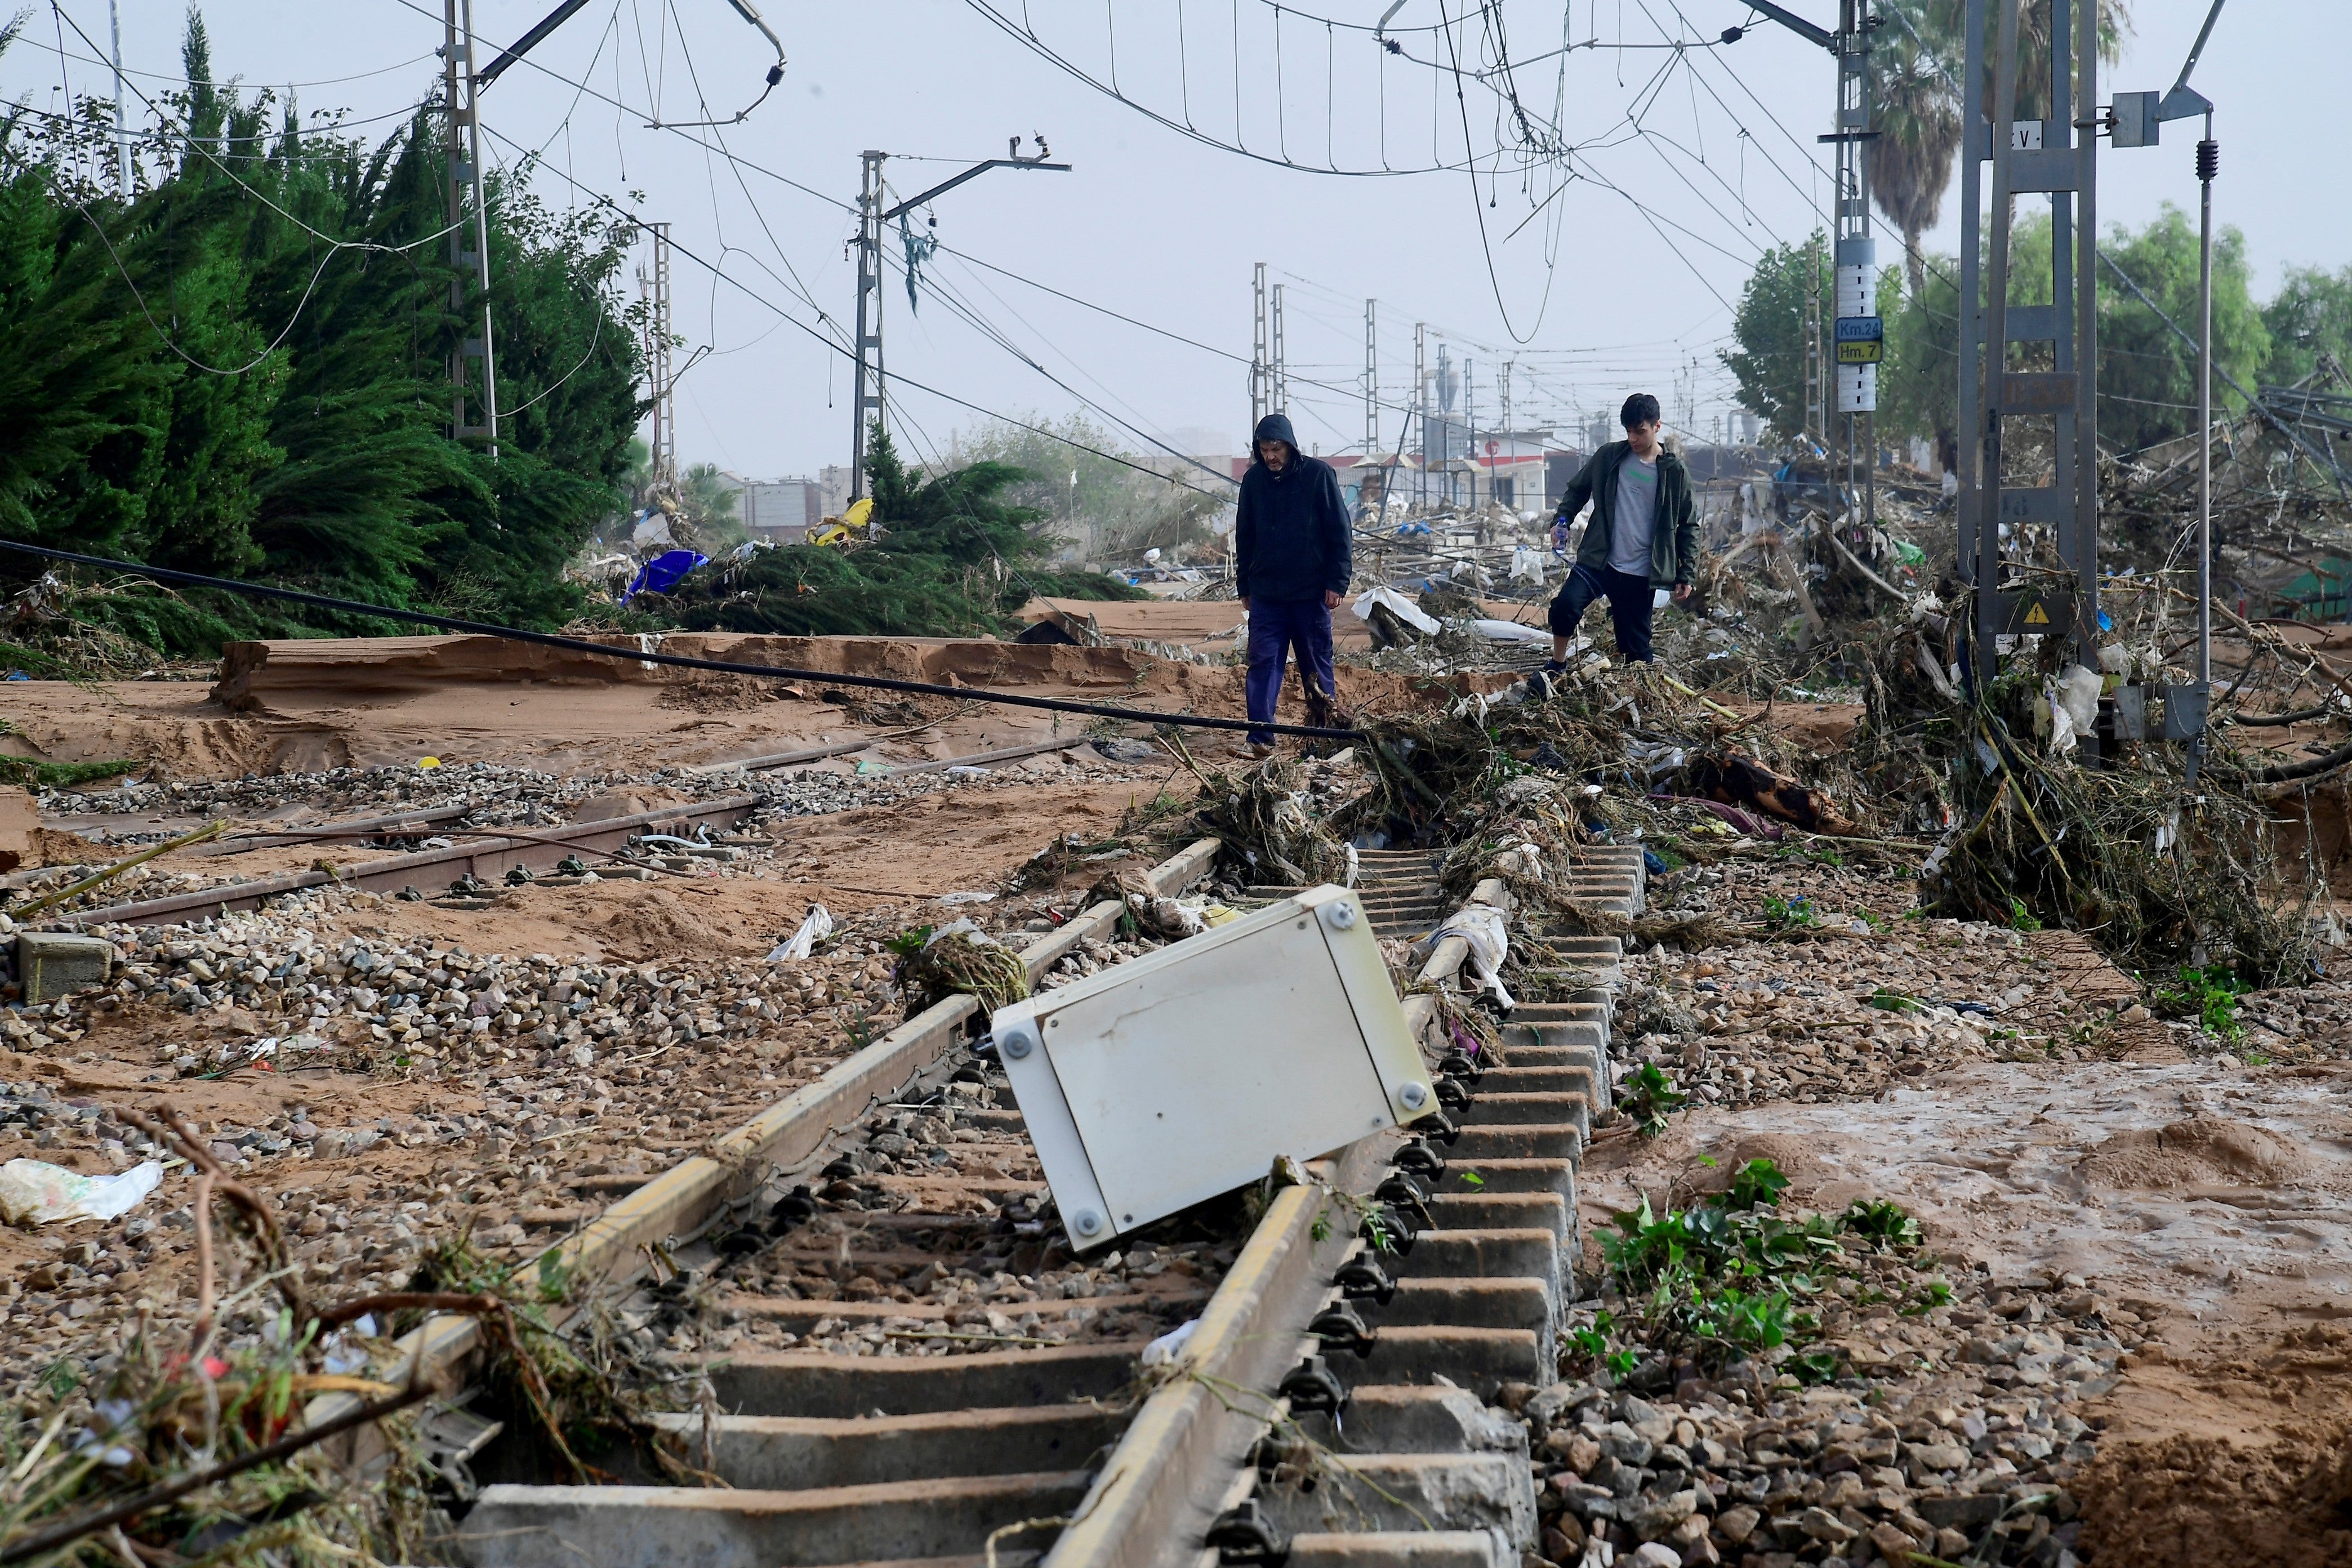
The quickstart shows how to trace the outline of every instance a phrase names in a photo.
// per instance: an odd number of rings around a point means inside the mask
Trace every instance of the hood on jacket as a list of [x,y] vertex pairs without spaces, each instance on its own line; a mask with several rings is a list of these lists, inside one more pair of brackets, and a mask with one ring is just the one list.
[[1258,421],[1254,433],[1251,457],[1254,463],[1262,462],[1258,443],[1278,439],[1289,446],[1295,456],[1300,452],[1291,423],[1284,414],[1273,413],[1265,416]]

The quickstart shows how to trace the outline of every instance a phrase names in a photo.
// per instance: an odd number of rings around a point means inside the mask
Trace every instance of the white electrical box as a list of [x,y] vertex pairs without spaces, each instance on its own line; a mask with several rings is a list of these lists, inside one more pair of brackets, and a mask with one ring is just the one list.
[[1312,1159],[1435,1109],[1434,1092],[1362,906],[1353,892],[1327,885],[992,1015],[993,1038],[1073,1246],[1081,1250],[1265,1176],[1278,1155]]

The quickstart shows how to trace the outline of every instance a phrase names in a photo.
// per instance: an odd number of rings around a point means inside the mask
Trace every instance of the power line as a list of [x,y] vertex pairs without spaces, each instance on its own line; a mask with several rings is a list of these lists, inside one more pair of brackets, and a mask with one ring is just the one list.
[[[666,132],[708,152],[713,152],[748,170],[846,212],[855,213],[854,205],[764,166],[690,134],[683,128],[664,123],[617,98],[601,92],[583,82],[567,77],[527,55],[516,62],[563,84],[576,88],[588,96],[620,111],[648,121],[648,128]],[[394,0],[397,4],[437,22],[442,19],[415,0]]]
[[[164,128],[181,131],[188,145],[219,167],[227,178],[283,219],[337,249],[356,249],[383,254],[398,254],[434,243],[449,233],[459,225],[450,225],[423,238],[399,245],[385,245],[369,241],[344,240],[327,234],[281,206],[236,174],[186,124],[176,122],[146,93],[134,86],[132,89]],[[57,15],[94,49],[98,47],[82,28],[59,7]]]
[[[1229,143],[1207,133],[1187,121],[1180,121],[1126,95],[1113,84],[1102,80],[1045,43],[1024,24],[1016,24],[988,0],[966,0],[967,5],[990,23],[1066,74],[1171,131],[1203,145],[1263,163],[1302,172],[1347,177],[1381,177],[1426,173],[1454,172],[1470,165],[1441,163],[1413,169],[1350,169],[1301,164],[1285,155],[1267,154],[1249,149],[1237,140]],[[1238,118],[1241,98],[1237,88],[1234,102]],[[1240,54],[1236,42],[1235,67],[1238,78]]]
[[[887,372],[888,379],[996,420],[1021,428],[1136,470],[1222,500],[1215,492],[1202,489],[1129,458],[1101,450],[1053,431],[1003,414],[895,372]],[[674,238],[669,247],[763,308],[834,353],[848,358],[851,351],[800,321],[785,310]],[[548,167],[595,203],[632,224],[642,226],[647,220],[569,174]],[[520,145],[486,124],[485,132],[519,149]]]
[[[281,84],[292,89],[302,89],[359,81],[402,70],[436,57],[429,52],[371,70],[338,78]],[[25,36],[21,40],[48,52],[60,54],[68,58],[111,72],[116,68],[111,59],[74,55]],[[120,68],[125,77],[136,76],[182,86],[195,85],[192,79],[126,66]]]

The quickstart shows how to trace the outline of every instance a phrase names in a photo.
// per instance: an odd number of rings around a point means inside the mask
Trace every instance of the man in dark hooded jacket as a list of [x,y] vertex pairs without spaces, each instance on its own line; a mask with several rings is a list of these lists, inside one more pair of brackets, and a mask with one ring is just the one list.
[[[1249,620],[1247,707],[1254,726],[1273,722],[1289,652],[1296,650],[1311,723],[1328,722],[1335,688],[1331,615],[1348,588],[1352,571],[1350,522],[1336,474],[1329,465],[1298,451],[1287,416],[1275,413],[1261,419],[1254,434],[1254,461],[1241,483],[1234,537],[1235,587]],[[1248,742],[1261,755],[1273,750],[1272,732],[1253,728]]]

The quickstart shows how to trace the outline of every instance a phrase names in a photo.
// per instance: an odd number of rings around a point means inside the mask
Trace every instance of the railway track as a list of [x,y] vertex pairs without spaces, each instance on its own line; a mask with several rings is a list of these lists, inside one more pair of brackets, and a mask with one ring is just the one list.
[[[664,1419],[723,1487],[488,1485],[476,1500],[455,1544],[471,1568],[627,1568],[679,1563],[726,1568],[922,1564],[1174,1563],[1224,1560],[1515,1563],[1535,1531],[1524,1429],[1487,1407],[1507,1384],[1548,1383],[1573,1257],[1575,1162],[1609,1096],[1606,1042],[1616,943],[1586,940],[1581,990],[1569,1002],[1520,1009],[1505,1032],[1508,1065],[1454,1070],[1443,1098],[1458,1109],[1450,1145],[1391,1131],[1317,1163],[1318,1184],[1284,1190],[1229,1262],[1213,1293],[1179,1282],[1049,1304],[1015,1344],[962,1353],[888,1355],[790,1349],[740,1352],[710,1367],[711,1410]],[[720,1266],[731,1233],[819,1163],[844,1176],[909,1107],[932,1108],[950,1073],[976,1076],[960,1046],[985,1024],[970,998],[956,998],[907,1026],[712,1150],[625,1198],[568,1246],[568,1268],[624,1281],[653,1241],[698,1286]],[[915,1205],[891,1213],[817,1214],[769,1253],[775,1262],[824,1258],[876,1271],[966,1268],[976,1279],[1043,1273],[1057,1245],[1051,1227]],[[1434,924],[1436,858],[1423,851],[1366,856],[1361,897],[1383,934]],[[1599,856],[1573,874],[1580,898],[1632,910],[1642,896],[1639,851]],[[902,1301],[862,1304],[868,1323],[898,1321],[898,1336],[961,1350],[952,1317]],[[848,1303],[733,1297],[727,1307],[808,1329],[862,1314]],[[1113,1310],[1146,1331],[1054,1344],[1055,1321]],[[412,1335],[414,1354],[446,1361],[469,1350],[470,1324],[451,1319]],[[1204,840],[1153,871],[1163,891],[1179,891],[1208,868],[1216,846]],[[1199,1317],[1173,1367],[1145,1372],[1139,1357],[1156,1331]],[[983,1135],[1020,1134],[1019,1111],[965,1102],[955,1121]],[[1072,928],[1024,952],[1034,979],[1087,934]],[[1465,952],[1455,938],[1438,943],[1421,978],[1450,985]],[[1409,1016],[1433,1042],[1440,1015],[1428,995],[1413,996]],[[1114,926],[1121,906],[1104,903],[1071,923],[1099,934]],[[1394,1253],[1377,1251],[1358,1213],[1376,1204]],[[674,1287],[640,1290],[623,1310],[655,1315]],[[1507,897],[1489,882],[1473,899]]]
[[[1550,1381],[1577,1250],[1575,1175],[1593,1120],[1612,1103],[1607,1038],[1622,960],[1618,939],[1548,932],[1573,964],[1570,1001],[1518,1007],[1502,1032],[1507,1065],[1451,1073],[1452,1141],[1393,1130],[1358,1142],[1326,1163],[1321,1187],[1292,1189],[1276,1199],[1204,1315],[1182,1365],[1150,1396],[1046,1560],[1047,1568],[1195,1563],[1413,1564],[1421,1568],[1514,1568],[1536,1540],[1536,1513],[1525,1428],[1493,1407],[1513,1384],[1531,1392]],[[1580,900],[1631,914],[1641,908],[1643,882],[1640,849],[1595,851],[1569,873]],[[1334,1224],[1337,1194],[1370,1194],[1394,1251],[1372,1246],[1373,1225]],[[1419,978],[1447,983],[1465,956],[1454,938],[1439,943]],[[1406,1006],[1430,1046],[1439,1020],[1429,996],[1412,994]],[[1508,896],[1490,881],[1472,900],[1496,902]]]
[[[594,822],[548,828],[455,830],[471,835],[467,842],[373,860],[337,870],[311,869],[233,882],[152,900],[60,915],[60,921],[79,925],[168,923],[226,911],[257,909],[270,897],[332,884],[357,890],[394,893],[416,884],[434,889],[462,877],[495,883],[516,866],[541,872],[583,851],[601,855],[619,850],[647,834],[689,835],[699,829],[717,831],[740,824],[762,805],[761,796],[734,795]],[[347,832],[392,833],[446,815],[415,813],[332,826]],[[262,842],[296,843],[310,836],[288,834],[265,837]]]

